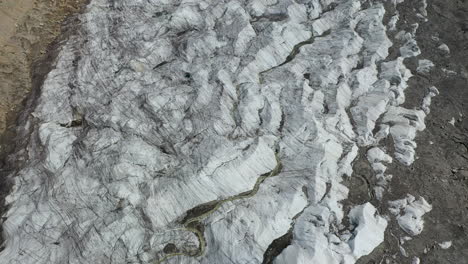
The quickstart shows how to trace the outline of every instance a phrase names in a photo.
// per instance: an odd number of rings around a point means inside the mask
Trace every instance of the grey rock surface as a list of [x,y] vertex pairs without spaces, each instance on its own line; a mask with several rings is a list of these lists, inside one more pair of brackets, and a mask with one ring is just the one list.
[[[420,24],[416,38],[421,50],[421,56],[405,60],[405,64],[413,72],[417,71],[420,59],[428,59],[436,65],[427,73],[417,73],[409,81],[404,106],[411,108],[419,105],[428,92],[426,88],[432,85],[437,87],[439,94],[432,98],[430,113],[426,118],[426,129],[418,134],[416,138],[417,147],[416,160],[411,166],[403,166],[397,162],[388,165],[386,172],[394,176],[382,201],[379,211],[387,211],[388,202],[404,198],[411,194],[416,197],[422,197],[432,205],[432,210],[424,215],[424,229],[421,234],[403,242],[400,238],[408,235],[400,227],[396,218],[391,218],[385,233],[385,241],[370,255],[360,259],[357,264],[389,263],[394,264],[406,263],[441,264],[466,263],[468,259],[468,177],[468,50],[466,49],[468,41],[468,2],[463,0],[448,1],[427,0],[428,21],[421,24],[422,19],[413,16],[419,5],[418,1],[407,1],[397,6],[396,10],[400,15],[398,26],[399,30],[406,30],[416,23]],[[355,204],[375,200],[367,195],[367,186],[357,186],[358,176],[349,180],[350,192],[347,203]],[[354,175],[367,175],[362,156],[355,159]],[[386,140],[385,145],[391,149],[393,144],[392,140]],[[398,56],[393,47],[389,50],[390,56]],[[407,256],[402,255],[399,247],[404,248]],[[451,244],[447,250],[439,246]],[[372,189],[374,183],[371,178],[369,182]]]

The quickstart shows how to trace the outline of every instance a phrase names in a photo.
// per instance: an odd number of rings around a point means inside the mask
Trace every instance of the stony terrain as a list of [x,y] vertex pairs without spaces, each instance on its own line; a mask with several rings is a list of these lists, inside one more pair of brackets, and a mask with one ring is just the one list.
[[[432,211],[426,215],[424,231],[418,236],[402,245],[408,256],[402,255],[397,238],[401,232],[396,224],[391,224],[386,233],[386,241],[372,255],[362,259],[358,263],[364,264],[379,263],[383,260],[392,263],[411,263],[413,257],[418,256],[422,263],[439,264],[468,263],[468,118],[468,27],[468,1],[428,1],[428,22],[421,25],[417,39],[422,51],[421,56],[434,62],[435,68],[428,73],[418,74],[410,80],[410,86],[415,88],[407,90],[406,105],[417,105],[428,84],[436,85],[440,93],[432,102],[431,112],[426,121],[427,128],[419,134],[416,141],[418,145],[417,152],[418,158],[412,166],[408,167],[395,164],[388,170],[398,176],[393,179],[388,197],[389,200],[397,199],[408,193],[425,197],[433,206]],[[414,7],[411,2],[406,2],[399,7],[400,14],[404,14],[408,24],[414,23],[410,12]],[[355,203],[367,199],[358,188],[354,188]],[[418,65],[417,60],[406,62],[414,72]],[[442,248],[439,243],[451,241],[452,246],[447,249]],[[449,53],[439,47],[445,43],[449,48]],[[366,173],[365,169],[358,170],[354,173]]]
[[467,141],[467,95],[466,40],[467,36],[466,3],[429,1],[284,0],[228,1],[128,1],[93,0],[71,24],[46,58],[31,69],[38,69],[32,93],[17,124],[17,145],[9,159],[9,177],[14,183],[6,202],[9,208],[4,215],[4,248],[0,255],[0,263],[213,263],[460,263],[466,259]]

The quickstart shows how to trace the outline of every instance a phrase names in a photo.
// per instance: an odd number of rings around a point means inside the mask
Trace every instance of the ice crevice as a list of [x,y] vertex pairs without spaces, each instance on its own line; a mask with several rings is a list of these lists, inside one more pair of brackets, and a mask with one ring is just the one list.
[[[276,257],[281,254],[284,249],[288,247],[291,243],[293,238],[293,232],[296,220],[296,219],[302,215],[308,206],[310,206],[309,202],[303,209],[292,218],[292,222],[290,227],[288,231],[283,235],[273,240],[264,253],[263,258],[262,264],[270,264],[274,263]],[[307,191],[307,187],[303,186],[302,190],[306,196],[308,196]]]
[[[7,200],[8,208],[3,225],[6,248],[0,253],[0,263],[48,264],[54,263],[312,263],[349,264],[369,253],[383,241],[387,221],[371,202],[354,206],[347,215],[343,205],[349,191],[344,182],[344,177],[353,177],[353,163],[361,149],[367,150],[367,157],[378,180],[375,195],[382,198],[392,176],[386,174],[386,166],[395,160],[410,165],[415,159],[415,135],[424,128],[424,118],[430,111],[431,98],[437,94],[436,87],[430,87],[420,107],[408,110],[401,106],[411,73],[404,65],[404,57],[417,56],[416,28],[396,34],[404,44],[397,59],[388,60],[388,50],[393,44],[382,21],[386,12],[383,1],[329,0],[177,1],[91,0],[82,16],[79,30],[61,48],[53,69],[46,77],[35,105],[23,130],[29,130],[26,147],[14,154],[16,160],[30,160],[12,175],[15,185]],[[406,215],[417,214],[420,220],[428,205],[418,211],[413,200],[405,204]],[[392,136],[396,152],[391,154],[380,142]],[[410,233],[422,224],[406,222],[403,216],[401,223]],[[394,18],[395,32],[399,22]]]
[[328,36],[326,35],[330,34],[330,30],[329,30],[318,36],[312,36],[308,39],[304,41],[300,42],[295,45],[294,46],[290,53],[286,58],[285,61],[278,65],[263,71],[259,73],[259,80],[261,84],[263,81],[263,75],[268,73],[268,72],[273,70],[286,64],[293,60],[300,51],[301,47],[305,46],[306,45],[312,44],[316,38]]
[[[205,249],[206,243],[203,232],[203,220],[222,206],[224,203],[231,202],[241,199],[245,199],[253,196],[257,193],[263,182],[268,178],[278,175],[282,169],[281,161],[277,159],[277,166],[270,172],[260,176],[251,190],[242,193],[222,200],[209,202],[195,207],[187,211],[187,212],[180,222],[186,230],[193,232],[198,238],[199,244],[198,251],[190,253],[184,252],[172,252],[164,256],[155,263],[161,263],[172,257],[181,255],[194,257],[203,255]],[[172,251],[178,250],[176,248]]]

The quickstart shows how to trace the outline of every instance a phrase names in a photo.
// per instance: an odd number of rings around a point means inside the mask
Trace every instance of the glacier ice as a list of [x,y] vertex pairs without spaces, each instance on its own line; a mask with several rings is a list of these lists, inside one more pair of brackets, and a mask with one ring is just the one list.
[[449,249],[452,245],[452,241],[443,241],[445,242],[438,243],[439,247],[442,249]]
[[406,198],[389,202],[390,207],[390,211],[396,216],[399,226],[408,234],[413,236],[418,235],[423,231],[424,223],[423,216],[432,210],[432,206],[422,197],[416,198],[412,195],[408,194]]
[[438,46],[439,51],[440,50],[446,54],[449,54],[450,52],[450,50],[448,46],[444,43]]
[[423,60],[419,60],[418,63],[417,72],[422,73],[429,73],[430,71],[434,66],[434,65],[431,61],[426,59],[421,59]]
[[[424,129],[424,119],[436,90],[432,89],[419,109],[401,108],[411,73],[404,65],[404,58],[420,55],[413,31],[399,34],[405,43],[398,58],[387,60],[392,43],[386,34],[388,26],[382,23],[386,11],[382,3],[363,5],[357,0],[318,0],[300,1],[276,0],[230,1],[200,0],[92,0],[80,17],[81,27],[63,45],[43,84],[35,106],[23,130],[28,131],[24,150],[15,154],[18,160],[28,161],[13,175],[15,184],[7,200],[9,207],[4,224],[5,249],[0,254],[0,263],[262,263],[265,253],[275,240],[290,234],[290,242],[274,259],[274,263],[353,263],[360,257],[369,253],[382,242],[387,222],[371,203],[357,205],[346,216],[342,204],[349,192],[342,177],[352,175],[352,164],[361,148],[373,147],[367,155],[376,173],[380,173],[382,189],[389,179],[384,166],[394,159],[377,144],[390,135],[396,143],[395,159],[409,165],[414,159],[416,132]],[[402,218],[401,222],[410,233],[417,233],[421,225]],[[420,216],[421,209],[411,203],[406,214]],[[345,218],[349,219],[350,226],[344,226]]]

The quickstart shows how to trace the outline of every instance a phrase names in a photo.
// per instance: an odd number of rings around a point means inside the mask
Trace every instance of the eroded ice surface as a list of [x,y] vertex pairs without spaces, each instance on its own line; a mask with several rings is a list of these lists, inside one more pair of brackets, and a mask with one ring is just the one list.
[[389,202],[390,207],[390,211],[396,216],[398,223],[403,230],[410,235],[414,236],[419,235],[422,231],[424,227],[424,223],[423,216],[432,210],[432,206],[422,197],[416,198],[412,195],[408,194],[406,198]]
[[429,73],[431,69],[435,66],[431,61],[426,59],[421,59],[423,60],[419,60],[418,63],[417,72],[424,73]]
[[452,245],[452,241],[443,241],[445,242],[438,243],[439,247],[442,249],[449,249]]
[[[81,28],[62,48],[53,69],[47,76],[35,107],[25,127],[31,130],[26,149],[16,154],[17,159],[30,161],[15,175],[15,186],[7,201],[10,206],[4,226],[6,245],[0,256],[0,263],[148,263],[165,261],[171,263],[261,263],[276,239],[289,236],[289,245],[270,261],[278,263],[352,263],[382,243],[387,222],[370,203],[355,206],[346,216],[341,202],[347,198],[348,190],[342,183],[344,175],[352,176],[352,164],[360,148],[375,145],[388,136],[394,138],[397,160],[409,165],[414,160],[415,134],[423,128],[430,101],[430,96],[419,110],[401,108],[410,73],[402,59],[420,54],[414,37],[416,30],[399,34],[405,44],[399,48],[402,57],[385,61],[392,43],[386,35],[387,26],[382,23],[386,10],[379,1],[335,0],[288,1],[284,0],[229,1],[151,0],[92,0],[83,15]],[[386,181],[384,164],[393,159],[376,145],[369,157],[374,169]],[[419,226],[409,223],[408,231]],[[351,226],[342,224],[347,216]]]

